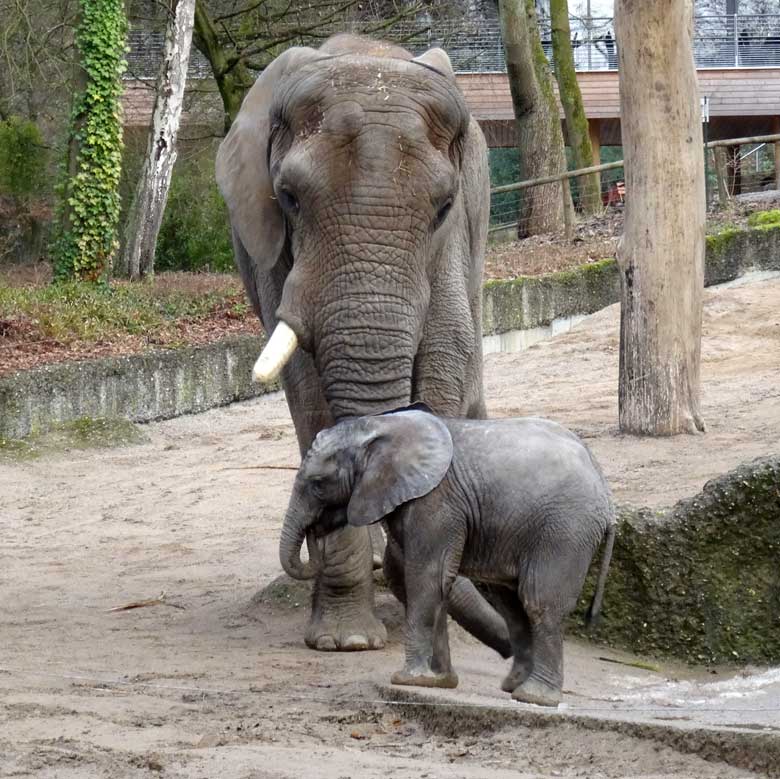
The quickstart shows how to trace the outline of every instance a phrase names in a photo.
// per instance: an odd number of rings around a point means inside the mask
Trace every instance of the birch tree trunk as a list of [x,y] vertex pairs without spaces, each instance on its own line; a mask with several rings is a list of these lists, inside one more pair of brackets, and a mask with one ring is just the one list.
[[617,0],[615,20],[619,59],[622,130],[626,178],[625,228],[618,251],[621,285],[619,416],[621,432],[651,435],[671,435],[705,430],[700,408],[700,366],[705,228],[705,193],[702,131],[697,83],[692,51],[693,13],[692,0]]
[[[568,0],[550,0],[550,12],[553,56],[560,99],[565,114],[568,145],[571,149],[575,169],[590,167],[595,164],[587,119],[575,67],[569,18]],[[581,208],[585,214],[597,214],[602,212],[600,184],[600,175],[595,173],[578,178]]]
[[156,97],[146,155],[127,221],[121,268],[132,280],[153,273],[156,244],[167,200],[171,176],[177,155],[176,145],[183,104],[184,92],[192,39],[195,0],[169,0],[169,13],[163,58],[156,86]]
[[[500,19],[518,140],[521,181],[557,174],[567,169],[558,105],[553,88],[549,66],[539,38],[534,0],[499,0]],[[518,235],[522,237],[546,232],[563,231],[566,221],[573,222],[573,208],[569,191],[558,182],[524,190],[520,207]]]

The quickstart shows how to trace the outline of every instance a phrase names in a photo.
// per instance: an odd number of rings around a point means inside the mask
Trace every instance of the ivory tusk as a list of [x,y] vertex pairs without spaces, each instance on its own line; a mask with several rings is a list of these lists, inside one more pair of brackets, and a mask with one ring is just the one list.
[[264,383],[270,382],[277,377],[294,352],[297,347],[297,337],[291,328],[284,321],[279,321],[270,338],[254,366],[252,374],[254,381]]

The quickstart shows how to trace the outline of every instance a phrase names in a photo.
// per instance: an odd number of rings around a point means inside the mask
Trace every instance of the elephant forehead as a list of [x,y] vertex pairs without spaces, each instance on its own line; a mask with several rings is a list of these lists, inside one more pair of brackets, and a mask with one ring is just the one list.
[[338,101],[326,108],[322,122],[322,129],[326,132],[342,135],[355,136],[361,131],[365,120],[365,111],[359,103],[353,100],[347,99]]
[[318,103],[322,107],[333,107],[338,111],[340,106],[348,106],[354,122],[357,105],[367,112],[383,113],[388,120],[395,121],[394,114],[400,114],[399,122],[430,124],[457,129],[467,119],[468,113],[461,94],[454,83],[418,65],[403,60],[359,57],[337,58],[325,63],[308,63],[297,75],[295,88],[287,94],[291,102],[301,101]]

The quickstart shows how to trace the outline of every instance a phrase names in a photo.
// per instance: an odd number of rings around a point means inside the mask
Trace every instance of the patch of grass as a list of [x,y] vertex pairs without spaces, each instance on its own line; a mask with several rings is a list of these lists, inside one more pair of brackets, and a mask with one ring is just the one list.
[[143,283],[116,282],[109,285],[98,285],[76,281],[49,285],[18,285],[0,275],[0,320],[24,320],[43,337],[65,342],[76,341],[108,341],[119,335],[153,335],[179,320],[204,318],[218,309],[228,307],[237,318],[248,312],[242,288],[237,276],[222,274],[176,274],[163,274]]
[[0,461],[15,462],[32,460],[44,455],[73,450],[112,448],[143,443],[147,441],[147,437],[136,424],[122,418],[96,418],[84,417],[74,420],[58,424],[48,431],[34,433],[22,439],[14,439],[0,438]]

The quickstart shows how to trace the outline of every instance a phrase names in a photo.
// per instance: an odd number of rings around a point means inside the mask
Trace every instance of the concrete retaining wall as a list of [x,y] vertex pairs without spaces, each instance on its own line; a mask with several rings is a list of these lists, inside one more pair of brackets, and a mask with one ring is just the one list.
[[53,424],[81,418],[121,417],[140,422],[169,418],[247,399],[278,387],[263,388],[251,382],[251,368],[264,342],[263,337],[231,337],[211,345],[153,352],[145,354],[58,364],[21,372],[0,378],[0,438],[21,438],[33,432],[46,431]]
[[[141,355],[53,365],[0,377],[0,438],[18,438],[47,429],[53,424],[86,417],[121,417],[140,422],[174,417],[253,397],[269,390],[251,383],[251,368],[264,341],[259,337],[233,337],[208,346],[159,351]],[[515,280],[486,282],[483,294],[483,331],[486,336],[548,326],[556,319],[592,313],[619,300],[619,275],[615,260],[605,260],[571,270],[540,277],[521,277]],[[780,225],[769,225],[746,230],[728,230],[707,239],[706,284],[729,281],[752,269],[780,270]]]
[[[522,277],[512,280],[489,281],[485,285],[483,295],[483,333],[489,335],[550,325],[557,318],[593,313],[608,305],[619,301],[619,273],[616,260],[604,260],[573,269],[540,277]],[[705,285],[709,286],[733,280],[751,270],[780,270],[780,224],[748,229],[729,229],[707,238],[705,273]]]

